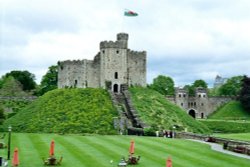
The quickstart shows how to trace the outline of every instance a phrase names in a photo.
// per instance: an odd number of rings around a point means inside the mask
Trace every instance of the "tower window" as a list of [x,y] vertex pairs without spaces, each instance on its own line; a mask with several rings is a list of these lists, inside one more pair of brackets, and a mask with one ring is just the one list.
[[102,53],[105,54],[105,50],[102,50]]
[[179,94],[179,97],[181,97],[181,94]]
[[118,79],[118,72],[115,72],[114,77],[116,79]]
[[116,54],[119,54],[119,50],[116,50]]

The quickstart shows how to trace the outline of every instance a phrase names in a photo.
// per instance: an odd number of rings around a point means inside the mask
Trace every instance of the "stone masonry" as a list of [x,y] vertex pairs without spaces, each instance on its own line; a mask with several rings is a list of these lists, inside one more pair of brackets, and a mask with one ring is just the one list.
[[123,88],[127,88],[128,86],[135,85],[146,86],[146,51],[139,52],[128,49],[128,40],[129,36],[125,33],[118,33],[116,42],[110,41],[106,41],[100,42],[100,50],[94,58],[94,60],[77,60],[69,61],[71,60],[61,61],[58,62],[58,88],[72,87],[83,88],[89,87],[98,88],[104,88],[110,90],[114,92],[120,92]]
[[207,116],[215,111],[216,111],[217,108],[226,103],[232,100],[233,100],[234,97],[208,97],[207,92],[207,90],[203,88],[197,88],[195,92],[195,96],[189,96],[187,91],[185,89],[181,88],[176,88],[174,97],[167,97],[168,101],[169,100],[180,107],[184,109],[187,113],[188,114],[195,118],[199,118],[204,119],[202,118],[207,118]]

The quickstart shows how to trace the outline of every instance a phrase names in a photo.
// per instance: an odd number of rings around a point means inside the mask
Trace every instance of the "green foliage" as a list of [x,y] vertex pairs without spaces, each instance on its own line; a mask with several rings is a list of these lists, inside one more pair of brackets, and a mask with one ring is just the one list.
[[56,89],[57,89],[58,67],[57,65],[52,65],[54,66],[50,66],[48,71],[47,72],[43,77],[41,83],[41,84],[38,89],[39,89],[37,93],[37,95],[41,96],[42,95],[49,91]]
[[235,96],[239,95],[242,85],[242,82],[243,76],[236,76],[234,77],[233,77],[229,79],[228,79],[226,83],[219,87],[219,94],[222,95]]
[[3,107],[0,105],[0,126],[2,124],[5,118],[4,111]]
[[151,88],[156,91],[157,91],[163,95],[174,95],[174,82],[172,78],[166,76],[160,75],[158,77],[153,79],[153,84],[152,84],[148,87]]
[[22,87],[24,91],[29,91],[35,89],[36,85],[35,80],[35,75],[27,71],[12,71],[8,73],[4,76],[8,77],[11,76],[13,77],[22,84]]
[[169,129],[171,129],[174,125],[180,129],[188,128],[188,131],[202,133],[210,132],[208,128],[191,117],[184,111],[180,108],[177,106],[166,100],[164,96],[155,91],[150,89],[144,88],[134,87],[136,88],[130,88],[130,91],[132,95],[132,100],[135,107],[139,114],[141,119],[146,123],[152,127],[156,125],[158,130]]
[[219,89],[219,87],[214,87],[216,88],[209,88],[208,91],[208,96],[220,96]]
[[199,121],[208,126],[213,132],[228,133],[249,133],[250,131],[250,122],[240,121],[234,121],[216,120],[201,120]]
[[188,90],[189,96],[195,96],[195,89],[199,87],[206,88],[208,87],[206,82],[205,81],[200,79],[201,80],[197,80],[190,86],[191,85],[186,85],[185,84],[184,89]]
[[242,82],[242,88],[240,92],[240,101],[244,108],[250,113],[250,78],[246,76],[244,76]]
[[23,91],[21,83],[13,78],[14,77],[10,76],[5,78],[1,88],[0,91],[0,96],[16,96],[14,97],[22,96],[26,96],[27,94],[27,93]]
[[102,89],[94,89],[88,88],[86,89],[60,89],[49,91],[34,102],[19,112],[14,116],[4,122],[5,129],[10,123],[12,125],[14,130],[20,132],[27,132],[68,133],[88,133],[109,134],[115,132],[113,125],[113,117],[118,115],[114,108],[111,102],[108,92]]
[[229,102],[223,106],[219,108],[207,118],[211,119],[216,119],[233,120],[243,120],[250,119],[250,113],[246,112],[239,101],[231,101]]
[[25,100],[17,100],[11,99],[13,100],[4,100],[0,101],[0,105],[7,110],[8,110],[8,114],[7,112],[6,116],[7,114],[7,118],[9,118],[13,116],[25,107],[31,103],[31,101],[27,100],[23,99]]

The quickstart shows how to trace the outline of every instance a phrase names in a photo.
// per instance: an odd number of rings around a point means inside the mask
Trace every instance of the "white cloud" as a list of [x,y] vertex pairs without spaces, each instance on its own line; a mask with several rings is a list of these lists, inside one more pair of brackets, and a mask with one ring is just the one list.
[[[208,1],[186,0],[181,1],[169,0],[160,0],[156,1],[150,0],[137,1],[131,0],[122,1],[112,0],[108,1],[102,0],[94,0],[90,1],[84,0],[38,0],[34,1],[24,0],[2,0],[0,3],[1,18],[0,25],[0,40],[1,44],[0,51],[0,76],[12,70],[29,70],[36,75],[38,83],[50,65],[55,65],[57,61],[71,59],[93,59],[99,49],[99,42],[105,40],[115,40],[117,33],[123,31],[129,33],[129,48],[136,50],[146,50],[148,54],[148,82],[151,82],[153,78],[160,74],[168,75],[174,78],[177,85],[190,83],[197,79],[203,79],[211,84],[214,78],[217,74],[229,76],[248,74],[250,70],[248,66],[250,59],[248,55],[250,52],[250,35],[249,31],[250,27],[250,1],[244,0],[214,0]],[[125,8],[133,10],[139,13],[138,17],[133,18],[123,17],[123,11]]]

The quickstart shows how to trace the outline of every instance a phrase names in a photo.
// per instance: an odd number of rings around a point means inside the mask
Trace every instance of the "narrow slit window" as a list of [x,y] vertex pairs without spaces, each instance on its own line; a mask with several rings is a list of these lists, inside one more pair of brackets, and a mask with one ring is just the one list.
[[116,79],[118,79],[118,72],[115,72],[114,77]]

